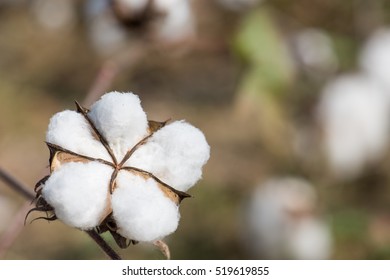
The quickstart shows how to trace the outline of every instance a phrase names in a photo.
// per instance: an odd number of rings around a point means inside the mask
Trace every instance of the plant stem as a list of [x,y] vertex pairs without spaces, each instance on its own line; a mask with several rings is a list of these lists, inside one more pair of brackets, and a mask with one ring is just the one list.
[[0,168],[0,179],[3,181],[14,190],[29,200],[33,200],[35,197],[34,193],[30,190],[22,183],[6,171],[1,167]]
[[97,243],[97,244],[107,255],[109,257],[113,260],[121,260],[121,258],[105,241],[96,231],[92,230],[88,231],[85,232]]

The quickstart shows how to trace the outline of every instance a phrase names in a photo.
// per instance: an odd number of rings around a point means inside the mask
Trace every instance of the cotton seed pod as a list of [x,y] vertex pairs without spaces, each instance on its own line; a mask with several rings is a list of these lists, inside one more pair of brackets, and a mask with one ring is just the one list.
[[109,230],[120,247],[126,247],[132,241],[155,242],[174,232],[178,226],[180,217],[179,205],[183,199],[190,196],[185,192],[201,178],[202,168],[209,158],[210,148],[202,132],[184,121],[178,121],[168,124],[164,122],[148,121],[145,113],[142,109],[138,96],[131,93],[110,92],[104,95],[88,110],[77,103],[77,111],[66,111],[55,114],[50,121],[46,137],[47,143],[50,150],[50,175],[38,182],[36,189],[37,195],[37,206],[34,210],[51,212],[49,219],[59,219],[68,225],[83,230],[97,229],[101,233]]

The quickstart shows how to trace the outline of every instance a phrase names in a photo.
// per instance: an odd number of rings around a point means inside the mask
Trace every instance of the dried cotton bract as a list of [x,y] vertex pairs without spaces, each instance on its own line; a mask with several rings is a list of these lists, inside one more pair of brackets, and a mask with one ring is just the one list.
[[210,149],[202,132],[184,121],[177,121],[172,123],[148,121],[137,96],[131,93],[112,92],[105,95],[88,110],[77,104],[78,111],[65,111],[56,114],[51,118],[46,137],[47,144],[50,150],[50,162],[51,174],[40,181],[37,185],[37,210],[47,211],[53,214],[48,219],[59,219],[70,226],[85,230],[97,228],[98,232],[110,231],[120,247],[126,247],[132,241],[154,242],[174,232],[177,228],[180,216],[178,207],[182,199],[188,196],[185,192],[201,178],[202,166],[208,161]]

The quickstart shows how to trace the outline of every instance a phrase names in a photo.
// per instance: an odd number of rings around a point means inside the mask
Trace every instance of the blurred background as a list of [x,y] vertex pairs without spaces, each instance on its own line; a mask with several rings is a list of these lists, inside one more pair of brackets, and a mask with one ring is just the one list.
[[[203,179],[189,191],[193,198],[184,200],[180,207],[182,216],[178,230],[166,239],[174,259],[390,259],[390,46],[390,2],[383,0],[191,0],[0,0],[0,167],[32,189],[37,181],[47,174],[49,153],[44,141],[49,118],[56,112],[74,108],[74,99],[87,107],[106,91],[131,91],[139,95],[149,119],[161,121],[168,119],[185,119],[203,131],[211,147],[211,157],[203,170]],[[0,259],[102,259],[107,258],[87,235],[60,222],[37,221],[23,226],[24,215],[32,205],[4,182],[0,182]],[[125,259],[163,259],[163,255],[152,245],[138,244],[121,251],[107,234],[103,236]]]

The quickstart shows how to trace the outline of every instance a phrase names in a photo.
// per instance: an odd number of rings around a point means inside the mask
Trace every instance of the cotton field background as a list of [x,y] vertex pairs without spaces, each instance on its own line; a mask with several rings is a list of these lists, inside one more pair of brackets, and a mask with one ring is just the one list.
[[[384,0],[296,0],[169,0],[134,1],[128,0],[0,0],[0,168],[33,191],[35,184],[49,173],[49,151],[44,141],[50,118],[57,112],[74,109],[75,99],[88,109],[104,92],[116,91],[137,93],[149,120],[186,120],[203,132],[210,147],[210,159],[203,167],[202,179],[187,192],[192,196],[180,204],[181,219],[177,230],[164,239],[174,259],[389,259],[390,252],[390,3]],[[2,179],[0,185],[0,259],[102,259],[107,258],[88,235],[59,221],[32,220],[40,215],[32,212],[24,224],[25,215],[33,205]],[[161,252],[150,243],[140,243],[121,250],[109,234],[102,236],[124,259],[163,259]]]

